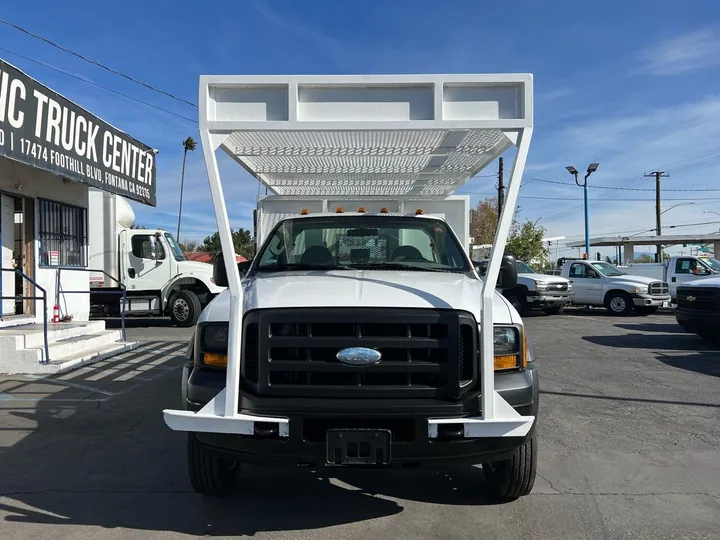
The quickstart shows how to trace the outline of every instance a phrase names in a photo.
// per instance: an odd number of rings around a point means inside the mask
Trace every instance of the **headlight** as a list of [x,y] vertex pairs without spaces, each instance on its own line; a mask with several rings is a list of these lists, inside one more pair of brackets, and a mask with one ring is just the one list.
[[495,371],[501,371],[511,369],[525,368],[526,363],[526,350],[524,338],[524,333],[521,328],[513,326],[496,326],[494,329],[493,342],[494,340],[494,367]]
[[633,289],[633,292],[637,294],[647,294],[648,292],[648,288],[646,287],[637,287]]
[[567,290],[572,290],[572,283],[567,283]]
[[542,291],[547,290],[547,282],[543,281],[536,281],[536,287],[538,291]]
[[218,368],[225,368],[227,364],[228,330],[228,326],[226,322],[225,324],[208,324],[203,326],[200,334],[199,345],[200,360],[202,365]]

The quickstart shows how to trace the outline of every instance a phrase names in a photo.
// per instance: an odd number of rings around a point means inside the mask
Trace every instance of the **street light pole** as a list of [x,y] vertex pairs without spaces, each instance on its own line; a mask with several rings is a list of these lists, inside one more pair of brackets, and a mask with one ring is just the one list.
[[573,166],[567,166],[566,168],[574,177],[575,181],[578,186],[583,187],[584,193],[584,204],[585,226],[585,252],[587,257],[589,258],[590,249],[589,238],[589,220],[588,197],[588,178],[592,173],[596,171],[599,166],[599,163],[591,163],[588,167],[586,175],[585,174],[583,184],[579,183],[578,179],[579,171]]

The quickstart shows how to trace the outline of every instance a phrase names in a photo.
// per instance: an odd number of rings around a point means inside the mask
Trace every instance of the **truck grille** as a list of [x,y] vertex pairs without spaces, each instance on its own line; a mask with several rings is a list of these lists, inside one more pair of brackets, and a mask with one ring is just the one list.
[[[423,398],[454,399],[476,387],[478,380],[478,340],[477,323],[470,313],[446,310],[345,308],[260,309],[249,313],[244,318],[242,386],[258,395],[290,397],[373,398]],[[368,366],[351,366],[341,363],[336,356],[339,351],[349,347],[368,347],[382,353],[381,362]]]
[[550,292],[564,292],[568,290],[568,284],[566,283],[552,283],[552,282],[547,285],[547,290]]
[[698,287],[686,288],[679,287],[677,291],[677,306],[682,309],[698,311],[713,311],[720,310],[720,289],[714,288],[702,288]]
[[648,290],[650,295],[667,295],[669,291],[668,283],[664,282],[653,282],[649,284]]

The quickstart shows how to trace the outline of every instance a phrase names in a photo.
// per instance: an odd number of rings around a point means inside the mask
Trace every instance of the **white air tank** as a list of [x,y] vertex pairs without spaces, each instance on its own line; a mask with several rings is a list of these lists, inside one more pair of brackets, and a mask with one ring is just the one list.
[[119,196],[115,196],[116,202],[116,221],[121,227],[130,228],[133,226],[135,219],[135,214],[129,202],[125,199]]

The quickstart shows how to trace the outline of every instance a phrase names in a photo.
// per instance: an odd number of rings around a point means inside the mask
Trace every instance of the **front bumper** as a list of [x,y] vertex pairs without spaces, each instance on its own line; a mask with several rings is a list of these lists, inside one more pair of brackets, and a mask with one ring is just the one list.
[[574,291],[566,292],[566,291],[558,293],[550,292],[539,292],[529,291],[526,295],[527,303],[534,307],[545,307],[566,306],[572,304],[574,299]]
[[634,305],[640,307],[662,307],[670,303],[671,297],[669,294],[660,296],[656,295],[651,296],[646,294],[632,294]]
[[720,336],[720,312],[688,310],[680,308],[676,308],[674,313],[677,321],[683,328],[692,333],[696,333],[700,329],[715,330]]
[[240,462],[321,466],[326,465],[326,448],[325,435],[327,429],[389,429],[393,433],[391,446],[392,466],[413,466],[468,463],[473,464],[492,462],[508,458],[531,435],[538,409],[539,388],[537,372],[533,363],[525,371],[500,373],[495,376],[495,419],[482,419],[480,395],[459,404],[433,400],[351,400],[263,398],[241,393],[239,406],[240,414],[230,418],[209,414],[217,405],[224,405],[224,377],[205,371],[193,370],[187,382],[187,411],[165,411],[165,421],[173,429],[194,432],[194,436],[212,451]]

